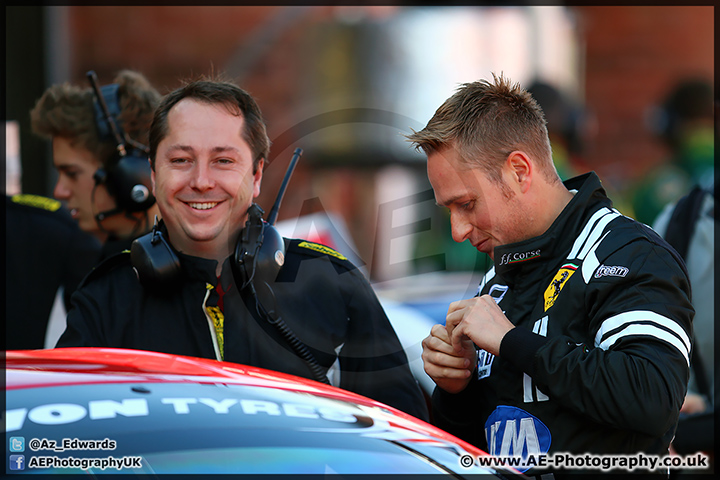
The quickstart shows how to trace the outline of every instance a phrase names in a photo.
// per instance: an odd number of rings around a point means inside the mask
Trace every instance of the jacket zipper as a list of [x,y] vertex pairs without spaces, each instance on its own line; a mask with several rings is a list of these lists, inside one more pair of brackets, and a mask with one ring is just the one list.
[[208,282],[206,285],[206,293],[204,298],[202,307],[204,315],[208,322],[210,332],[213,344],[215,355],[217,360],[222,361],[223,357],[219,344],[215,325],[214,321],[208,313],[206,304],[211,292],[214,287]]

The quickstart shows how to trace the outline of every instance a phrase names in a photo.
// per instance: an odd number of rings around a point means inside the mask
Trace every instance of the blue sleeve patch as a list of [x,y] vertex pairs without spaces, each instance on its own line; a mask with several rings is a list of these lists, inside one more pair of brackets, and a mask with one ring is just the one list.
[[548,454],[551,443],[551,434],[549,429],[537,418],[525,411],[516,407],[506,406],[498,406],[488,418],[485,424],[485,433],[487,441],[489,454],[501,457],[521,457],[523,462],[516,466],[517,470],[524,472],[537,464],[538,456]]

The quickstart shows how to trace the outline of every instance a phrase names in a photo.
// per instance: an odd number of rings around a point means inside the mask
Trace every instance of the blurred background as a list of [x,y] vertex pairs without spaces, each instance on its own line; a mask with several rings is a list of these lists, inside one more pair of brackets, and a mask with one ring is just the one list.
[[[120,69],[131,68],[141,72],[164,94],[190,79],[219,73],[235,81],[259,100],[273,144],[258,203],[269,212],[295,146],[305,150],[289,186],[279,217],[286,236],[309,236],[329,242],[359,264],[385,297],[420,304],[429,292],[452,300],[473,295],[489,260],[470,245],[451,242],[447,213],[436,206],[425,172],[424,156],[410,148],[402,135],[422,128],[437,108],[460,84],[502,73],[531,90],[546,111],[556,164],[563,178],[595,169],[621,212],[652,223],[655,209],[685,193],[696,178],[676,160],[676,146],[667,141],[667,132],[679,114],[669,99],[675,88],[687,81],[708,85],[710,94],[698,100],[700,113],[690,113],[708,125],[693,143],[693,165],[706,166],[713,156],[714,12],[713,6],[623,6],[601,7],[527,6],[506,7],[313,6],[226,7],[214,6],[6,6],[6,65],[7,175],[16,177],[23,192],[51,196],[56,177],[49,144],[30,133],[29,111],[48,85],[65,82],[86,86],[85,72],[94,69],[102,83],[109,83]],[[438,302],[442,320],[448,302]]]

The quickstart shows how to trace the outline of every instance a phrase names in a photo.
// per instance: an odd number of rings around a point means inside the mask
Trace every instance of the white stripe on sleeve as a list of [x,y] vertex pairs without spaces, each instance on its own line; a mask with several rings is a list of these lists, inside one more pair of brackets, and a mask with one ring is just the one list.
[[[689,366],[689,355],[691,347],[690,339],[684,330],[675,321],[651,311],[632,311],[620,314],[605,320],[595,336],[595,346],[606,350],[622,337],[633,335],[649,335],[665,341],[674,346],[682,353]],[[610,331],[622,327],[620,331],[603,340],[604,336]],[[677,335],[671,333],[656,325],[661,325]],[[651,322],[655,324],[639,323],[640,321]]]

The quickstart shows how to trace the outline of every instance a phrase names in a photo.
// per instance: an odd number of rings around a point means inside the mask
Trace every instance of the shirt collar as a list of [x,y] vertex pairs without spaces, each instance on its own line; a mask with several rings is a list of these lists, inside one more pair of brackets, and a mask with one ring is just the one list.
[[587,206],[600,200],[603,204],[611,204],[603,189],[599,178],[595,172],[590,172],[565,181],[564,185],[569,190],[577,190],[577,192],[545,233],[538,236],[518,242],[499,246],[494,249],[494,262],[496,273],[500,274],[507,273],[519,268],[531,268],[550,260],[556,260],[559,254],[566,251],[572,244],[573,239],[571,235],[585,219]]

